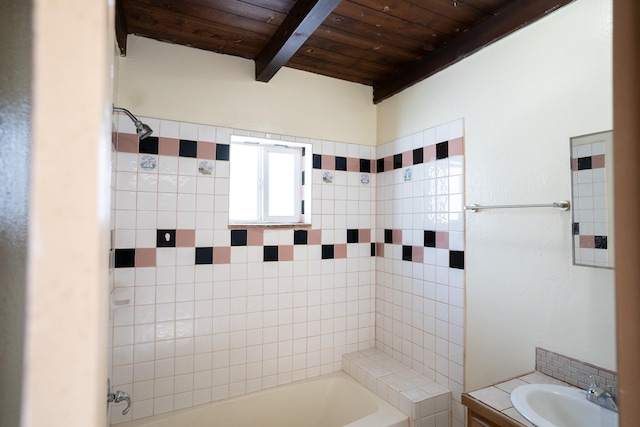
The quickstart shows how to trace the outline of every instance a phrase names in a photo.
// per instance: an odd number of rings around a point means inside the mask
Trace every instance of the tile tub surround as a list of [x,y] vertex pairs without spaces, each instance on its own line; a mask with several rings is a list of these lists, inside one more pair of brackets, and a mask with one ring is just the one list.
[[[120,405],[112,405],[110,421],[114,424],[202,404],[340,370],[342,354],[374,347],[375,293],[375,259],[372,252],[375,221],[375,174],[370,160],[375,158],[375,147],[298,138],[148,118],[140,118],[154,129],[154,137],[138,142],[129,123],[119,120],[115,155],[113,273],[116,301],[132,303],[118,306],[113,315],[113,388],[130,392],[133,400],[132,412],[122,417]],[[312,228],[301,229],[228,229],[229,142],[231,134],[313,143],[313,154],[320,155],[320,168],[313,169]],[[332,183],[322,182],[322,172],[331,171]]]
[[379,396],[410,417],[410,427],[450,427],[450,408],[451,402],[450,391],[377,349],[370,349],[343,355],[343,370]]

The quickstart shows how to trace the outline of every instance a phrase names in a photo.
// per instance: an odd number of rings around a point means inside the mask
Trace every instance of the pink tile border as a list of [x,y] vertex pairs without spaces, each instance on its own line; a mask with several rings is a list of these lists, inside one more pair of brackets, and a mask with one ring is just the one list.
[[592,235],[580,235],[579,238],[579,244],[580,248],[595,248],[595,237]]
[[294,246],[292,245],[281,245],[279,246],[278,247],[278,261],[293,261],[294,257]]
[[335,170],[335,156],[331,155],[324,155],[323,153],[321,163],[321,168],[324,170]]
[[201,159],[216,160],[216,144],[214,143],[198,141],[197,144],[197,157]]
[[156,267],[156,248],[137,248],[135,251],[135,267]]
[[449,234],[450,233],[446,232],[437,231],[436,234],[436,248],[443,249],[448,249],[449,247]]
[[424,247],[422,246],[413,246],[412,249],[412,262],[424,263]]
[[317,245],[321,244],[322,240],[321,239],[322,230],[316,230],[318,229],[314,230],[308,230],[307,240],[307,244],[310,245]]
[[195,229],[176,229],[176,247],[195,247]]
[[359,172],[360,170],[360,163],[358,158],[348,157],[347,160],[347,171],[352,172]]
[[335,244],[334,247],[334,258],[346,258],[347,256],[347,244]]
[[385,250],[384,252],[385,243],[377,242],[376,245],[376,256],[380,257],[384,257]]
[[370,243],[371,241],[371,230],[369,229],[360,229],[359,232],[359,242],[362,243]]
[[402,242],[402,230],[400,229],[393,229],[392,232],[392,243],[395,244],[401,244]]
[[180,155],[179,154],[179,139],[160,137],[158,143],[158,155],[176,156]]
[[406,151],[402,153],[402,166],[405,167],[412,166],[413,164],[413,151]]
[[262,246],[263,242],[264,230],[260,229],[254,229],[252,228],[247,230],[247,245],[250,246]]
[[226,246],[224,247],[213,247],[213,264],[230,264],[230,254],[231,246]]
[[463,138],[455,138],[457,139],[450,140],[448,144],[448,155],[450,156],[459,155],[463,155],[464,153]]
[[425,146],[423,152],[423,157],[424,163],[425,163],[436,160],[436,146],[434,145],[428,145],[430,146]]
[[604,168],[605,166],[605,154],[599,154],[601,155],[596,155],[592,156],[592,167],[593,169]]
[[139,153],[139,140],[137,136],[133,134],[119,133],[117,137],[117,152]]

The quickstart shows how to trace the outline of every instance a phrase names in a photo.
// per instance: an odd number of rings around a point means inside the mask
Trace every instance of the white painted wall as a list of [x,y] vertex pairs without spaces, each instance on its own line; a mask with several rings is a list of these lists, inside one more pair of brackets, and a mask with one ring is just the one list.
[[118,61],[119,72],[117,90],[115,96],[119,106],[126,108],[136,115],[265,132],[368,145],[375,145],[375,131],[376,109],[372,102],[372,87],[341,81],[287,68],[281,69],[269,83],[256,82],[253,61],[155,41],[135,36],[128,36],[127,55]]
[[[570,198],[569,137],[612,128],[612,4],[610,0],[578,0],[566,7],[378,105],[378,144],[459,118],[465,119],[466,204],[543,203]],[[466,214],[466,390],[472,390],[534,369],[536,345],[544,348],[615,370],[614,271],[572,266],[570,213],[553,210],[505,210]]]

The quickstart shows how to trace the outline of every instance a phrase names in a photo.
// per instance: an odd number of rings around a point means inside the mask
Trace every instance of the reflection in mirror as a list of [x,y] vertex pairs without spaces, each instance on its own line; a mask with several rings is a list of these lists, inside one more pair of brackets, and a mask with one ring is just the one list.
[[573,220],[573,264],[579,265],[608,268],[614,268],[613,219],[613,169],[612,130],[593,134],[571,137],[572,204]]

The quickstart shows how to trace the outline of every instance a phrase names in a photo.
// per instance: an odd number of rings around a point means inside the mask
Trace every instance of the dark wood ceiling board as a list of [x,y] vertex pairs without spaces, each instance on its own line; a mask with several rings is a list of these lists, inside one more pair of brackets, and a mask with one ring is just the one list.
[[421,7],[437,14],[449,17],[451,19],[467,26],[473,25],[490,16],[491,14],[470,5],[462,1],[459,1],[455,3],[451,0],[431,0],[427,1],[415,0],[403,0],[416,6]]
[[430,54],[397,75],[383,82],[379,82],[374,85],[374,104],[390,97],[459,61],[483,48],[532,23],[563,6],[576,0],[516,0],[498,14],[485,20],[458,37],[454,39],[437,51]]
[[127,36],[129,32],[127,28],[126,19],[126,13],[124,9],[123,0],[116,0],[115,7],[115,28],[116,40],[121,56],[126,56],[127,48]]
[[350,73],[350,70],[338,67],[333,64],[318,61],[311,57],[300,56],[295,62],[288,63],[286,68],[291,68],[309,72],[349,82],[363,84],[369,86],[373,85],[374,81],[367,77],[364,77],[360,75],[354,75]]
[[[237,3],[241,3],[248,4],[276,11],[284,14],[288,14],[295,5],[296,0],[234,0],[233,2]],[[228,0],[215,0],[216,2],[221,3],[232,3]],[[201,0],[204,1],[209,1],[207,0]]]
[[269,7],[270,2],[263,2],[265,5],[257,5],[241,1],[217,0],[160,0],[166,3],[181,4],[191,4],[192,7],[198,7],[210,9],[237,16],[252,19],[267,24],[279,26],[283,21],[287,14],[278,9],[274,10]]
[[[497,11],[502,9],[515,1],[516,0],[457,0],[458,8],[462,3],[468,6],[482,11],[488,14],[495,14]],[[448,0],[453,4],[455,0]]]
[[288,61],[304,43],[317,29],[341,0],[297,0],[296,4],[256,59],[256,80],[266,82],[270,80],[281,67],[285,65]]

